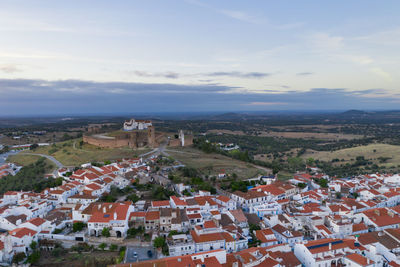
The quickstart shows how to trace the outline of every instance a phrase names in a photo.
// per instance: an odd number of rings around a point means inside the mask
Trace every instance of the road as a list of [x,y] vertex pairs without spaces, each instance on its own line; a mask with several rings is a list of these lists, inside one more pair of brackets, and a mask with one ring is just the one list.
[[[127,263],[133,263],[133,262],[149,260],[153,259],[157,259],[157,252],[151,246],[147,247],[129,246],[128,246],[125,254],[125,258],[124,262]],[[152,251],[152,257],[150,257],[148,256],[148,252],[149,250]],[[136,251],[136,256],[135,254]]]
[[53,157],[49,155],[37,153],[25,152],[23,154],[31,155],[35,155],[47,158],[48,159],[54,163],[55,163],[58,168],[63,168],[64,166],[63,164]]

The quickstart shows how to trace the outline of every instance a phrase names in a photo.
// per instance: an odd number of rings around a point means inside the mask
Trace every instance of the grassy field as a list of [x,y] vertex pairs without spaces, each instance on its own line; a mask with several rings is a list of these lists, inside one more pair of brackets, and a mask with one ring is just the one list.
[[[309,150],[301,157],[306,158],[310,157],[324,161],[331,161],[334,159],[344,160],[344,162],[350,162],[359,156],[364,156],[364,158],[370,160],[379,165],[388,167],[393,166],[397,166],[400,162],[400,146],[384,144],[370,144],[370,145],[344,149],[339,150],[331,152],[327,151],[315,151]],[[390,158],[384,163],[380,163],[379,160],[380,157],[385,157]],[[343,162],[340,163],[343,164]]]
[[[22,166],[26,166],[30,164],[35,163],[40,157],[41,156],[31,155],[18,154],[16,155],[12,155],[7,158],[7,161],[10,162],[16,163],[18,165]],[[46,160],[45,159],[46,163],[47,164],[53,168],[55,168],[56,167],[54,163],[47,159]]]
[[[73,140],[65,141],[52,146],[40,147],[35,150],[30,152],[50,155],[54,157],[63,164],[67,166],[77,166],[89,162],[103,162],[106,160],[114,160],[124,158],[134,157],[151,150],[146,148],[143,149],[133,150],[129,148],[113,148],[115,149],[101,148],[87,144],[80,145],[81,139],[75,139]],[[28,155],[23,155],[23,153],[14,156],[14,160],[20,160],[21,157],[25,158]]]
[[233,159],[222,155],[216,154],[208,154],[194,148],[184,147],[186,148],[175,148],[167,149],[167,153],[187,166],[190,167],[196,168],[205,173],[209,175],[215,175],[219,173],[223,170],[228,174],[236,173],[240,178],[249,178],[257,176],[259,174],[266,174],[270,172],[270,170],[265,168],[260,167],[244,162]]
[[313,132],[274,132],[270,131],[272,132],[262,132],[260,136],[272,137],[287,138],[295,138],[308,139],[331,140],[350,140],[363,138],[363,136],[359,135],[347,134],[335,133]]
[[53,256],[46,251],[41,252],[41,256],[40,260],[35,266],[55,267],[56,266],[68,265],[70,267],[79,267],[83,266],[87,267],[102,266],[106,267],[107,266],[115,263],[114,259],[118,257],[119,253],[118,252],[102,251],[95,251],[88,253],[65,253],[62,255],[57,257]]

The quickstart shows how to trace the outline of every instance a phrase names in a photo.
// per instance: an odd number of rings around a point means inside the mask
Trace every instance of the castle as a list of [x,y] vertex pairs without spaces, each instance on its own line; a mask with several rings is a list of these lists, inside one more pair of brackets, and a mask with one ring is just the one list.
[[157,146],[154,127],[151,121],[145,120],[138,120],[132,119],[129,121],[124,122],[123,127],[124,132],[119,133],[115,136],[97,135],[83,135],[83,141],[90,144],[101,147],[106,148],[111,148],[128,147],[134,149],[143,147],[147,146],[152,148]]

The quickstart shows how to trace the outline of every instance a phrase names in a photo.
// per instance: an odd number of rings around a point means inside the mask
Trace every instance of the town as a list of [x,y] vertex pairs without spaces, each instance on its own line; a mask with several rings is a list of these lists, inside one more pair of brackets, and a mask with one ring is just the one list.
[[[280,181],[274,175],[256,177],[246,180],[249,185],[246,190],[230,192],[217,187],[215,192],[196,190],[189,184],[175,184],[168,179],[168,171],[160,170],[158,163],[164,156],[152,155],[146,158],[123,159],[116,162],[95,166],[89,163],[74,169],[60,168],[54,176],[62,178],[62,185],[45,189],[37,193],[30,191],[6,191],[0,201],[0,259],[2,264],[21,263],[28,257],[28,263],[39,252],[90,246],[107,250],[122,248],[120,260],[110,266],[231,266],[400,266],[400,174],[378,174],[362,175],[342,179],[328,176],[315,167],[307,166],[308,172],[296,173],[289,181]],[[173,193],[165,200],[142,199],[144,195],[141,189],[152,184],[164,186]],[[112,192],[124,192],[128,196],[116,194]]]

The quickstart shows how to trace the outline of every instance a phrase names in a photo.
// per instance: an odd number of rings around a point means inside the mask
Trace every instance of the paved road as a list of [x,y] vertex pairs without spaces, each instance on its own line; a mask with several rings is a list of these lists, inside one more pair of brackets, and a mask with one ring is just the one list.
[[22,154],[35,155],[44,157],[48,159],[54,163],[55,163],[58,168],[63,168],[64,166],[63,164],[53,157],[49,155],[36,153],[26,152],[25,152]]
[[[133,263],[133,262],[149,260],[153,259],[157,259],[157,252],[151,246],[147,247],[128,246],[125,255],[125,263]],[[152,257],[150,258],[147,253],[149,250],[152,251]],[[136,251],[136,256],[135,254]]]
[[18,153],[22,151],[11,151],[3,154],[0,154],[0,165],[2,165],[6,163],[6,160],[8,156],[17,154]]

